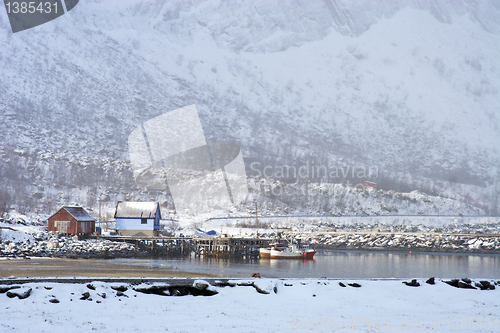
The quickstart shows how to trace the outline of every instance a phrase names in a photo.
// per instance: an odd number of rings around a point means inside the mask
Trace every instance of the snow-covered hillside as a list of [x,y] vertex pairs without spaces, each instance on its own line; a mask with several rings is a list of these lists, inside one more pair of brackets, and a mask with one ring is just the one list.
[[[140,197],[128,170],[127,136],[138,125],[165,112],[196,103],[207,140],[232,141],[240,145],[250,174],[249,164],[256,161],[262,166],[303,165],[307,162],[328,166],[376,166],[380,172],[376,181],[382,188],[408,191],[420,189],[493,209],[498,206],[500,149],[500,115],[498,111],[500,80],[500,7],[496,1],[421,1],[394,1],[381,3],[369,1],[314,1],[300,2],[262,1],[252,2],[124,0],[82,1],[69,13],[52,22],[12,35],[5,12],[0,10],[0,114],[1,184],[12,198],[38,193],[39,202],[55,201],[61,192],[82,202],[110,187],[117,197]],[[344,179],[323,179],[343,183]],[[157,194],[144,194],[149,199]]]

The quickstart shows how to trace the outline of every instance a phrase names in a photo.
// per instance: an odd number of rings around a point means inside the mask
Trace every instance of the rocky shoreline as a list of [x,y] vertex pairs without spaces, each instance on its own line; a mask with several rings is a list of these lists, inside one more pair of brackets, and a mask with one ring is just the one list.
[[102,259],[143,257],[152,253],[138,248],[131,244],[122,242],[113,242],[108,240],[96,239],[79,240],[76,238],[67,237],[63,238],[52,238],[47,241],[28,241],[17,243],[9,241],[0,242],[0,257],[12,258],[45,257],[61,258],[84,259]]
[[[419,235],[411,234],[383,234],[344,233],[340,234],[329,234],[303,235],[297,238],[304,243],[309,243],[314,249],[347,250],[376,251],[400,251],[477,254],[500,254],[500,236],[484,236],[467,234],[455,235],[423,234]],[[79,240],[75,237],[62,237],[60,238],[52,238],[47,241],[28,241],[17,243],[6,241],[0,242],[0,258],[18,258],[41,257],[80,259],[146,258],[155,257],[166,257],[165,254],[143,245],[138,246],[124,242],[117,242],[101,239],[93,239]]]
[[[362,230],[347,230],[308,232],[304,232],[295,237],[303,243],[307,243],[316,249],[347,250],[376,251],[405,251],[447,253],[482,254],[500,254],[500,234],[494,233],[469,233],[453,231],[444,232],[435,230],[427,231],[402,231],[374,228],[370,231]],[[157,257],[167,258],[180,256],[181,252],[169,247],[166,251],[160,246],[153,247],[143,242],[134,243],[100,238],[92,238],[80,239],[76,236],[70,237],[58,237],[43,231],[36,232],[29,234],[16,231],[9,239],[0,240],[0,258],[17,258],[44,257],[82,259],[146,258]],[[272,239],[273,235],[262,234],[261,237]],[[189,255],[190,251],[181,251],[185,255]]]
[[500,254],[500,251],[494,250],[481,250],[471,251],[459,249],[454,249],[414,248],[400,248],[388,247],[384,248],[380,247],[363,247],[355,248],[344,246],[318,246],[314,248],[317,250],[327,250],[350,251],[355,251],[378,252],[384,252],[425,253],[445,254],[484,255],[491,255]]
[[411,251],[430,252],[453,253],[488,254],[500,254],[500,235],[463,234],[459,235],[423,233],[422,234],[410,233],[346,233],[328,234],[307,235],[301,235],[300,240],[311,245],[317,249],[355,250],[376,251]]

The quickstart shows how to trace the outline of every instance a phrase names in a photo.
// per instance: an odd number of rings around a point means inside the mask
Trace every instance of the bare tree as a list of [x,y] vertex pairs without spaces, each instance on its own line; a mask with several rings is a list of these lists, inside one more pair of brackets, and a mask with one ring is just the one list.
[[110,213],[106,213],[102,215],[102,219],[101,222],[104,223],[104,229],[108,231],[111,226],[111,221],[112,215]]
[[182,230],[182,229],[177,221],[171,220],[165,225],[165,229],[161,231],[161,235],[164,236],[171,237],[175,236],[176,231]]
[[92,187],[88,190],[86,199],[87,205],[87,207],[94,209],[95,207],[97,203],[97,189],[94,187]]
[[174,235],[176,231],[182,230],[182,229],[179,224],[179,223],[173,220],[171,220],[167,225],[167,227]]

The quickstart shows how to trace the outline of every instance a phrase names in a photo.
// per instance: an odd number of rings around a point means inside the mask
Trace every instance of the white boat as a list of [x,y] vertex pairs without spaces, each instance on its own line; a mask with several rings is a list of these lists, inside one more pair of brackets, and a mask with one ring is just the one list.
[[259,253],[261,258],[282,259],[313,259],[316,251],[310,248],[309,249],[309,245],[304,245],[300,246],[295,243],[293,239],[293,234],[290,226],[290,242],[291,246],[286,246],[281,243],[275,243],[271,244],[266,248],[259,248]]
[[292,245],[283,249],[279,249],[273,248],[270,251],[270,258],[273,259],[313,259],[314,255],[317,252],[307,247],[299,247],[295,244]]
[[286,248],[286,246],[282,243],[271,243],[273,244],[269,244],[269,246],[265,248],[259,248],[259,252],[260,258],[270,258],[271,251],[272,249],[276,249],[280,250]]

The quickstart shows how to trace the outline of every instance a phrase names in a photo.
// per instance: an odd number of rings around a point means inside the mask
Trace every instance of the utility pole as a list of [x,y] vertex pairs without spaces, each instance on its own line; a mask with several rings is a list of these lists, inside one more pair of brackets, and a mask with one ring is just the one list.
[[102,222],[101,217],[101,203],[102,199],[100,194],[99,199],[99,217],[98,219],[99,223],[99,227],[101,227],[102,229],[101,222]]
[[257,201],[255,201],[255,215],[256,219],[255,223],[256,227],[256,238],[260,237],[259,236],[258,229],[258,212]]

